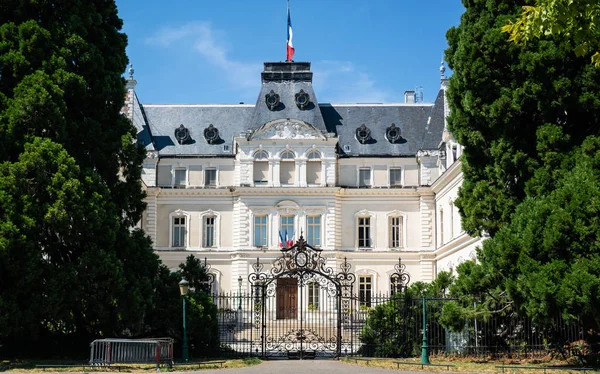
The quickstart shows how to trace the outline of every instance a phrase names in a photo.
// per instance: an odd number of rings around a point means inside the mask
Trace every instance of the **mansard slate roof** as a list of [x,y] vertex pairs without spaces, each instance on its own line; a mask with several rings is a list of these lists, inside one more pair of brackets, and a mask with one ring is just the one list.
[[[183,156],[234,156],[233,137],[246,136],[272,120],[289,118],[305,121],[324,134],[329,133],[339,137],[338,150],[340,157],[383,156],[414,156],[419,150],[436,149],[441,141],[444,127],[444,95],[441,89],[434,103],[400,104],[332,104],[324,103],[316,105],[316,97],[312,85],[312,74],[309,63],[283,62],[279,63],[265,63],[260,94],[255,105],[242,104],[236,105],[147,105],[139,104],[136,97],[133,122],[138,130],[138,141],[149,150],[155,150],[164,157]],[[393,145],[386,137],[386,130],[392,123],[401,130],[401,139]],[[211,123],[219,132],[219,140],[210,145],[204,137],[204,131]],[[180,145],[176,139],[175,131],[181,124],[190,131],[190,139]],[[357,140],[356,131],[363,123],[370,131],[371,139],[362,144]],[[298,107],[294,98],[301,89],[309,96],[310,104],[302,109]],[[280,105],[270,109],[264,99],[272,91],[279,96]]]

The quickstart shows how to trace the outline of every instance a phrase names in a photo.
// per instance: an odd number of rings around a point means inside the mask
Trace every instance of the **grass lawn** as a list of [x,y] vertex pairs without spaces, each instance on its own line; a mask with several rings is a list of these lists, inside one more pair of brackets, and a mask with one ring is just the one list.
[[[114,364],[109,367],[98,367],[90,368],[87,361],[81,361],[29,360],[27,361],[4,361],[0,362],[0,372],[21,372],[25,373],[42,372],[42,368],[36,368],[36,365],[78,365],[74,367],[52,368],[45,368],[46,372],[101,372],[156,372],[156,365],[146,364]],[[261,360],[254,358],[246,359],[218,360],[206,360],[209,361],[225,361],[222,368],[240,368],[260,364]],[[185,371],[221,368],[221,364],[207,364],[202,366],[194,365],[179,365],[175,366],[171,369],[161,366],[161,372],[178,371]]]
[[[430,357],[431,364],[449,364],[455,366],[450,368],[450,372],[469,373],[501,373],[502,369],[496,368],[496,366],[503,365],[510,365],[538,367],[565,366],[568,364],[563,361],[541,360],[535,360],[523,361],[506,359],[504,360],[487,360],[472,358],[452,358],[440,356],[441,357]],[[374,358],[370,362],[362,361],[355,362],[353,357],[347,357],[341,361],[356,365],[398,370],[397,365],[393,363],[396,361],[419,364],[421,362],[420,358],[386,359]],[[417,365],[400,365],[400,371],[447,372],[447,367],[426,366],[424,369]],[[543,374],[544,370],[528,369],[504,369],[504,373]],[[571,373],[581,374],[583,371],[573,370],[563,370],[548,370],[547,374],[566,374]]]

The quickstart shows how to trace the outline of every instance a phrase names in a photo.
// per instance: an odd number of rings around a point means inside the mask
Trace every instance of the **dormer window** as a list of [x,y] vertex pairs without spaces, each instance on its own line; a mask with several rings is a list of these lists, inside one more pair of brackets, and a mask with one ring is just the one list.
[[268,108],[273,111],[274,110],[280,105],[280,95],[276,94],[272,89],[266,96],[265,94],[265,102]]
[[308,106],[310,102],[310,98],[308,94],[306,93],[301,89],[298,93],[295,94],[295,102],[299,109],[304,109]]
[[183,144],[185,143],[191,138],[189,130],[182,124],[177,128],[175,130],[174,135],[179,144]]
[[401,138],[401,130],[393,123],[392,122],[391,126],[386,129],[386,137],[390,143],[394,144],[398,142]]
[[219,132],[217,128],[215,128],[211,123],[204,131],[204,136],[206,140],[209,144],[213,144],[217,142],[219,139]]
[[366,144],[370,139],[371,141],[371,132],[369,128],[364,124],[362,124],[356,131],[356,137],[358,141],[362,144]]

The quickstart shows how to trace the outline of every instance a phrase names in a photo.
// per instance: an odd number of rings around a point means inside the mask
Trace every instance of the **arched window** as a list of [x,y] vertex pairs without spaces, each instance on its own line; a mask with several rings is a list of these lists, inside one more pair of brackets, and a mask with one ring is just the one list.
[[308,185],[322,185],[322,171],[321,154],[317,151],[312,151],[307,155],[306,176],[306,180]]
[[280,167],[280,185],[294,185],[295,181],[295,154],[290,151],[284,151],[281,155],[280,160],[281,158]]
[[255,185],[267,185],[269,178],[269,169],[268,156],[267,152],[263,151],[257,151],[254,156],[254,167],[253,180]]

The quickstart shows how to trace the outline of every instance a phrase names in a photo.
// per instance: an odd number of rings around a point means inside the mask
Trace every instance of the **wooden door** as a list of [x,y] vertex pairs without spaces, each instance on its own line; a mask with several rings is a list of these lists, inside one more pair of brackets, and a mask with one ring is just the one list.
[[276,293],[276,300],[277,308],[276,319],[297,319],[297,307],[298,285],[298,280],[295,278],[281,278],[277,280]]

